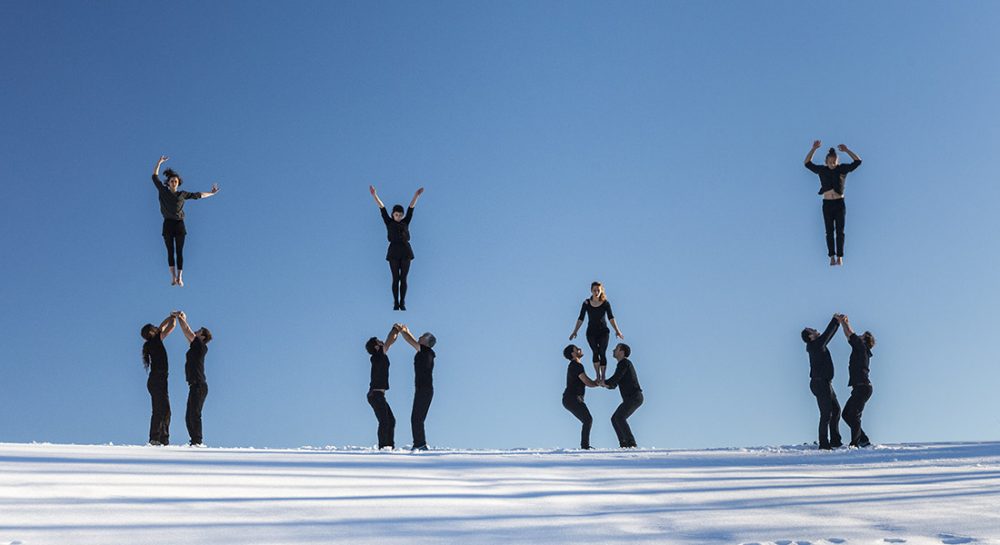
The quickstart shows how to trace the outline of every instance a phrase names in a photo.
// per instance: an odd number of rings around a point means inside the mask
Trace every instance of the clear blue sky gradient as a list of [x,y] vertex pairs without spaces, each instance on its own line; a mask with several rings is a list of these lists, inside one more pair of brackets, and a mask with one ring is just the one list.
[[[814,441],[817,416],[800,329],[823,326],[836,310],[878,335],[865,428],[876,442],[995,439],[1000,431],[995,391],[1000,379],[996,349],[998,189],[997,178],[1000,4],[988,2],[759,2],[431,2],[427,3],[269,2],[5,2],[0,6],[0,176],[6,195],[0,202],[0,441],[145,443],[149,412],[138,329],[179,307],[216,334],[207,359],[206,443],[231,446],[371,445],[376,423],[365,400],[370,365],[362,343],[399,320],[437,335],[436,395],[427,424],[431,445],[471,447],[574,447],[579,425],[560,405],[565,369],[562,351],[592,279],[605,282],[647,397],[632,421],[641,446],[728,446]],[[800,163],[816,137],[826,146],[847,143],[865,162],[848,180],[846,267],[827,267],[817,179]],[[218,197],[188,204],[187,288],[170,288],[150,170],[164,153],[194,191],[221,184]],[[392,313],[384,227],[366,190],[376,183],[386,204],[406,203],[420,184],[427,188],[414,217],[410,312]],[[397,444],[408,444],[413,350],[401,343],[393,348],[390,401],[398,418]],[[169,338],[174,441],[184,441],[183,336]],[[616,445],[608,418],[620,399],[617,392],[589,391],[596,446]],[[838,393],[845,402],[849,347],[840,333],[832,345]]]

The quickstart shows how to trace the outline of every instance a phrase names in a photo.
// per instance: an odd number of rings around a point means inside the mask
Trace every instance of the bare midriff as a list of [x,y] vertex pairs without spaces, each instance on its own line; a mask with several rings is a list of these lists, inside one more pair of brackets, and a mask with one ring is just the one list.
[[843,199],[845,195],[837,193],[834,189],[833,191],[832,189],[827,191],[822,194],[822,198],[825,200],[832,200]]

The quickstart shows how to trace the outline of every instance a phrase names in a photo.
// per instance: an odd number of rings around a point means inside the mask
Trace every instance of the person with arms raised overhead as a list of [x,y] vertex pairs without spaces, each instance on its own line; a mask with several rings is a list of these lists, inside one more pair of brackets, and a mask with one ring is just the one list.
[[619,388],[622,399],[621,403],[611,417],[611,422],[618,437],[620,448],[636,448],[637,444],[627,420],[644,402],[643,393],[638,381],[635,368],[629,357],[631,353],[630,346],[620,342],[613,351],[613,357],[618,361],[614,374],[605,381],[604,385],[610,389]]
[[377,431],[378,449],[394,449],[394,428],[396,422],[392,411],[386,399],[386,392],[389,388],[389,371],[390,363],[387,353],[396,340],[399,334],[399,329],[394,325],[384,341],[372,336],[366,343],[365,347],[370,356],[371,369],[369,390],[367,395],[367,399],[375,414],[378,424]]
[[578,319],[568,340],[575,339],[586,315],[588,319],[586,338],[592,351],[592,358],[596,373],[598,382],[603,381],[606,376],[607,359],[606,354],[610,338],[610,331],[605,320],[605,315],[614,328],[618,339],[625,339],[616,322],[602,283],[594,281],[591,286],[591,296],[583,302]]
[[834,368],[833,361],[827,346],[839,327],[839,314],[834,314],[825,331],[821,334],[813,328],[804,328],[801,333],[801,339],[805,342],[810,364],[810,390],[816,398],[820,414],[819,427],[819,449],[828,450],[842,446],[842,439],[839,430],[839,423],[841,415],[841,408],[832,385],[832,380],[834,376]]
[[409,227],[417,201],[424,191],[422,187],[416,191],[405,213],[402,206],[398,204],[394,206],[391,217],[377,194],[376,188],[372,185],[369,190],[380,210],[381,215],[387,230],[387,237],[390,244],[387,250],[386,259],[389,264],[392,277],[392,291],[394,299],[394,310],[406,311],[405,300],[407,292],[407,278],[411,262],[414,256],[410,243]]
[[145,341],[142,348],[142,358],[144,367],[148,373],[147,389],[151,397],[152,405],[152,411],[149,434],[149,444],[154,446],[169,445],[170,408],[168,390],[168,358],[163,342],[176,326],[176,318],[172,312],[158,327],[151,324],[145,324],[141,329],[141,336]]
[[211,192],[194,192],[180,191],[179,188],[183,181],[179,174],[172,169],[167,169],[164,173],[167,180],[165,184],[159,179],[159,170],[163,163],[169,159],[165,156],[161,156],[156,164],[152,178],[154,185],[158,191],[160,208],[163,219],[162,234],[167,250],[168,264],[171,275],[171,285],[183,286],[184,246],[187,233],[185,223],[184,205],[185,201],[210,197],[218,193],[219,189],[218,184],[213,184]]
[[834,148],[830,148],[825,158],[825,166],[818,166],[812,162],[814,154],[822,145],[821,141],[815,140],[804,161],[805,167],[819,176],[821,183],[819,193],[823,198],[823,213],[830,266],[843,265],[845,235],[843,230],[846,217],[846,208],[844,198],[845,182],[847,174],[853,171],[861,165],[861,159],[843,143],[837,148],[851,157],[852,162],[845,165],[840,164],[837,152]]
[[176,316],[181,329],[189,343],[189,348],[186,354],[185,374],[189,389],[185,419],[190,439],[190,446],[203,446],[202,412],[208,389],[204,366],[204,361],[208,350],[207,345],[213,338],[212,334],[207,328],[203,327],[196,331],[191,330],[185,312],[177,312]]
[[436,344],[436,337],[429,332],[422,334],[419,338],[415,338],[406,326],[402,324],[395,325],[406,342],[412,346],[417,352],[414,358],[415,384],[414,398],[411,413],[411,427],[413,436],[412,451],[423,451],[428,450],[425,431],[425,422],[434,393],[433,380],[433,372],[436,356],[433,348]]
[[562,399],[562,405],[582,423],[580,449],[587,450],[592,448],[590,444],[590,436],[593,420],[592,416],[584,401],[585,387],[595,387],[599,385],[588,377],[581,361],[583,354],[582,350],[575,345],[571,344],[564,349],[563,355],[569,362],[566,375],[566,384]]
[[871,351],[875,344],[875,337],[870,331],[866,331],[860,336],[855,333],[846,315],[841,315],[839,319],[852,350],[849,362],[849,385],[852,389],[851,395],[843,408],[842,419],[851,427],[851,439],[849,445],[853,447],[867,447],[871,445],[870,440],[862,428],[861,421],[865,405],[872,395],[873,391],[869,376]]

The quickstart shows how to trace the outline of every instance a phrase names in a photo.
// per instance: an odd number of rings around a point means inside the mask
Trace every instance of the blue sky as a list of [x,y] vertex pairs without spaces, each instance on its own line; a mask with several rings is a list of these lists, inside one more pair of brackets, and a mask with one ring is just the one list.
[[[138,329],[179,307],[216,334],[207,359],[206,443],[232,446],[371,445],[376,423],[365,400],[369,364],[362,343],[399,320],[437,335],[436,395],[426,428],[431,445],[473,447],[572,447],[579,425],[559,404],[566,366],[560,355],[592,279],[604,281],[637,367],[647,402],[631,420],[640,445],[666,447],[737,446],[814,441],[816,416],[799,329],[822,326],[838,310],[878,336],[865,429],[875,442],[993,439],[1000,431],[994,391],[1000,376],[995,346],[998,201],[995,167],[1000,72],[995,63],[1000,6],[986,2],[803,3],[799,2],[636,2],[264,3],[5,2],[0,7],[0,179],[8,190],[0,203],[0,397],[0,441],[145,443],[149,412]],[[847,180],[847,266],[833,271],[826,263],[817,179],[800,165],[813,139],[847,144],[865,160]],[[185,289],[169,287],[156,196],[148,176],[161,153],[185,176],[187,189],[223,188],[217,198],[188,204]],[[418,185],[427,187],[411,225],[414,253],[407,313],[392,313],[384,227],[366,189],[373,182],[388,205],[407,202]],[[397,416],[397,444],[408,443],[413,351],[402,343],[393,348],[390,400]],[[183,337],[169,338],[174,441],[184,440]],[[619,400],[617,392],[588,391],[596,446],[616,445],[608,418]],[[840,333],[833,345],[838,395],[846,402],[848,346]]]

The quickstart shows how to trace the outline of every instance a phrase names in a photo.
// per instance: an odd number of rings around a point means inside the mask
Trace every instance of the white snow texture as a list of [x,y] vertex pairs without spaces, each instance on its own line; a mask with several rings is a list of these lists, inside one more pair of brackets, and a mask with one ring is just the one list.
[[1000,544],[1000,442],[879,446],[873,449],[820,452],[803,446],[708,450],[564,451],[490,451],[434,450],[417,454],[347,448],[277,450],[165,447],[0,444],[0,545],[221,544],[506,544],[712,543],[802,545],[878,543],[937,544]]

